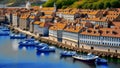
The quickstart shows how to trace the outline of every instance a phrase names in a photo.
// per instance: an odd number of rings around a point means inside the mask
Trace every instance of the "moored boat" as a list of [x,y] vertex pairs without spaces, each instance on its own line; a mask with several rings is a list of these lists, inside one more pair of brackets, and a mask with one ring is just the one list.
[[37,48],[37,51],[44,52],[55,52],[55,47],[51,46],[46,46],[42,48]]
[[61,54],[61,56],[67,57],[71,57],[77,54],[76,53],[75,51],[63,51],[59,54]]
[[98,58],[94,61],[98,64],[107,64],[107,60],[102,58]]
[[95,60],[99,57],[91,54],[92,55],[87,54],[89,55],[78,55],[72,56],[74,59],[86,62],[95,62]]
[[42,48],[46,46],[47,46],[49,45],[45,43],[41,43],[35,46],[38,48]]
[[0,31],[0,36],[8,36],[9,34],[9,32]]
[[7,28],[3,28],[0,30],[5,31],[9,31],[11,30]]
[[11,34],[10,37],[12,39],[22,39],[26,38],[26,35],[20,34]]
[[19,45],[28,46],[35,46],[39,44],[39,42],[35,40],[31,39],[27,39],[23,41],[21,41],[20,40]]

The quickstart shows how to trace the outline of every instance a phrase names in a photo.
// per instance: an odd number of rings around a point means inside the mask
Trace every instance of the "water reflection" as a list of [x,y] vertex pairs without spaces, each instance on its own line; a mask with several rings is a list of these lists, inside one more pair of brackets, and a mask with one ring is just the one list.
[[[0,68],[1,68],[1,64],[2,62],[3,66],[5,65],[8,67],[2,67],[5,68],[16,68],[16,66],[18,66],[17,68],[19,67],[20,68],[39,68],[37,67],[42,68],[49,68],[48,66],[52,66],[51,68],[120,68],[120,62],[119,64],[120,60],[118,59],[108,59],[109,63],[108,61],[108,65],[101,65],[93,63],[87,63],[79,61],[80,60],[75,60],[71,57],[60,57],[60,53],[61,49],[56,48],[56,52],[53,53],[49,52],[37,52],[36,48],[33,46],[21,46],[17,43],[21,40],[13,40],[9,39],[9,35],[8,37],[1,37],[0,35],[0,44],[1,42],[0,47]],[[22,62],[22,66],[21,64]],[[16,63],[17,65],[15,65]],[[27,51],[24,51],[25,50]],[[30,63],[32,64],[29,64]],[[45,65],[42,65],[43,64]]]
[[18,49],[19,44],[18,46],[18,40],[13,40],[12,45],[13,50],[17,51],[19,48]]
[[106,65],[104,64],[98,64],[100,65],[96,64],[96,68],[109,68],[107,64]]
[[73,62],[76,63],[77,62],[78,64],[78,62],[86,65],[92,68],[96,68],[96,64],[93,62],[86,62],[75,59],[73,59]]
[[39,56],[49,56],[50,53],[48,52],[44,52],[36,51],[36,55]]

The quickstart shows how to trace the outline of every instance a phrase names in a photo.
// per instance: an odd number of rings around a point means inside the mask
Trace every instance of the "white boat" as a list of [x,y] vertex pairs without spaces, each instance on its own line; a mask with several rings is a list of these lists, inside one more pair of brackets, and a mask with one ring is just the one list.
[[91,54],[87,54],[89,55],[78,55],[72,56],[74,59],[87,62],[95,62],[95,61],[98,57],[98,56]]

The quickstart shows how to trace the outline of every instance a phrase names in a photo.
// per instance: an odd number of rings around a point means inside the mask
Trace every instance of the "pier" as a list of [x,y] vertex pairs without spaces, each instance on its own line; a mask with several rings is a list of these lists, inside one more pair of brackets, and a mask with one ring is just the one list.
[[60,42],[55,42],[57,41],[50,40],[46,38],[38,36],[33,33],[31,33],[28,31],[21,30],[20,28],[16,28],[9,25],[8,26],[9,28],[15,32],[18,32],[23,33],[30,36],[35,38],[35,39],[40,41],[43,42],[47,43],[48,44],[53,45],[57,47],[69,50],[75,51],[79,53],[86,53],[86,54],[91,52],[92,53],[101,57],[112,58],[119,58],[120,60],[120,54],[118,53],[109,52],[99,51],[94,50],[90,49],[86,49],[77,47],[69,46],[71,45],[64,44]]

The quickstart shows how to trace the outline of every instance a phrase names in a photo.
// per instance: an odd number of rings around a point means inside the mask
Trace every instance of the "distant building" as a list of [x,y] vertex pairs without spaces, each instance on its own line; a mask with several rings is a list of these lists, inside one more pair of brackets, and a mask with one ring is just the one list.
[[17,27],[19,27],[20,15],[20,13],[13,13],[12,18],[12,26]]
[[19,27],[24,30],[29,30],[29,28],[30,22],[28,18],[29,18],[30,14],[28,13],[24,14],[23,13],[20,17],[20,20]]

